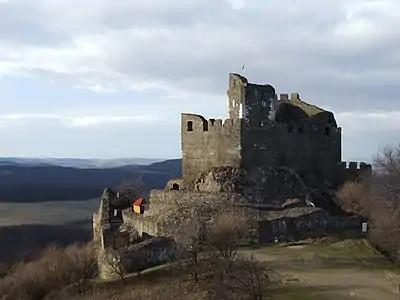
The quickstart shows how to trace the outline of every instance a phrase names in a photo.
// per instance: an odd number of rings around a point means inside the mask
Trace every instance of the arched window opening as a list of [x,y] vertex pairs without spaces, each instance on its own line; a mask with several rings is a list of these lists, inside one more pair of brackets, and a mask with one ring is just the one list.
[[193,121],[188,121],[187,124],[187,131],[193,131]]
[[170,190],[179,190],[179,184],[175,183],[172,184],[172,189]]

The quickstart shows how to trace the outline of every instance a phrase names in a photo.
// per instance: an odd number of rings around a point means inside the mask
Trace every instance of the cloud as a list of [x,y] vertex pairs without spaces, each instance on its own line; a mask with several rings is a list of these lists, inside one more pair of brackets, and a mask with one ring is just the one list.
[[21,124],[28,125],[33,122],[42,121],[56,121],[67,127],[89,127],[103,125],[108,125],[128,123],[135,123],[152,122],[158,119],[154,116],[136,115],[138,116],[77,116],[73,117],[69,116],[64,116],[49,114],[10,114],[8,115],[0,115],[0,124],[7,126],[11,124],[15,125]]
[[[228,72],[239,70],[243,63],[246,67],[246,75],[253,81],[271,83],[281,90],[295,89],[324,105],[331,104],[336,110],[355,109],[365,101],[365,97],[374,97],[381,95],[385,98],[393,98],[398,90],[400,59],[398,52],[400,27],[400,1],[337,0],[329,1],[305,0],[301,2],[293,0],[283,1],[195,0],[191,1],[175,0],[168,1],[152,0],[143,2],[123,0],[112,2],[105,0],[79,2],[75,0],[43,1],[14,0],[0,9],[1,25],[12,29],[0,34],[1,63],[0,73],[39,77],[99,91],[136,90],[158,88],[171,93],[183,92],[211,94],[221,94],[226,88],[226,76]],[[377,110],[379,105],[370,99],[368,104]],[[399,108],[400,105],[388,99],[386,102]],[[22,31],[30,24],[29,36]]]
[[245,0],[227,0],[227,2],[231,4],[232,8],[236,10],[240,10],[240,9],[244,8],[245,4]]
[[146,116],[121,117],[123,116],[116,117],[110,116],[111,117],[103,116],[105,117],[97,116],[88,116],[84,117],[77,117],[73,118],[71,117],[63,118],[69,126],[78,127],[86,127],[107,124],[129,123],[134,122],[152,122],[156,120],[156,117]]
[[383,132],[388,131],[400,131],[400,111],[376,111],[372,112],[358,111],[352,112],[346,112],[337,114],[336,118],[340,126],[344,128],[345,132],[357,134],[368,133],[379,131]]
[[[84,113],[81,108],[85,104],[70,105],[64,100],[64,110],[54,111],[54,115],[6,118],[0,118],[1,124],[24,124],[42,121],[57,122],[68,129],[84,127],[126,125],[155,121],[175,127],[181,111],[190,111],[211,116],[226,115],[226,95],[228,72],[241,72],[241,65],[245,66],[244,74],[251,82],[272,84],[278,92],[298,92],[303,100],[333,110],[345,135],[354,137],[360,134],[376,134],[370,140],[383,142],[382,137],[390,138],[387,132],[399,129],[400,95],[400,0],[334,0],[330,1],[304,0],[271,1],[251,0],[149,0],[145,1],[73,0],[13,0],[0,4],[0,78],[34,78],[60,86],[73,87],[75,92],[86,90],[96,93],[84,96],[103,103],[97,105],[87,104]],[[134,111],[146,117],[124,116],[126,111]],[[97,99],[108,98],[109,106]],[[347,146],[356,149],[358,142],[354,142]],[[165,135],[161,128],[153,134]],[[129,93],[135,94],[135,99],[130,102]]]

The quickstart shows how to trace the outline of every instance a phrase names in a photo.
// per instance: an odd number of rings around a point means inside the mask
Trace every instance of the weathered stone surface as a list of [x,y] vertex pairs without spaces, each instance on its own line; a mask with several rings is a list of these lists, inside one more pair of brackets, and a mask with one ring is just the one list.
[[186,189],[185,184],[182,178],[177,178],[168,181],[165,187],[165,190],[172,190],[178,188],[178,190],[184,190]]
[[[93,217],[94,240],[99,244],[98,259],[100,273],[107,277],[110,271],[101,259],[108,255],[115,255],[115,259],[123,259],[126,268],[132,271],[144,266],[136,264],[139,258],[147,264],[162,262],[173,253],[174,247],[166,240],[154,238],[144,241],[149,235],[154,237],[169,236],[165,229],[171,226],[182,228],[182,219],[189,220],[190,213],[196,205],[195,213],[210,217],[211,212],[220,211],[229,205],[238,205],[251,220],[260,242],[271,242],[277,238],[294,236],[298,238],[311,235],[318,231],[337,230],[344,228],[359,229],[360,220],[330,216],[325,208],[330,208],[332,189],[347,180],[353,180],[371,173],[371,165],[341,162],[341,128],[337,126],[333,113],[302,101],[297,93],[276,95],[273,86],[249,83],[247,79],[238,74],[229,74],[228,103],[229,118],[224,121],[220,119],[206,119],[200,115],[182,113],[181,118],[182,178],[169,181],[163,190],[152,190],[143,216],[134,213],[130,210],[115,210],[115,194],[110,188],[104,191],[98,211]],[[140,243],[131,236],[138,231]]]
[[286,200],[285,200],[282,205],[282,208],[287,209],[287,208],[300,207],[304,207],[308,206],[307,203],[308,202],[304,199],[294,198],[290,198]]
[[99,275],[103,279],[116,277],[115,270],[111,266],[112,262],[117,263],[121,259],[124,269],[128,272],[133,272],[165,262],[173,258],[175,247],[174,243],[170,239],[162,237],[149,238],[149,232],[158,236],[157,223],[154,218],[145,218],[143,215],[133,214],[130,209],[122,211],[113,207],[112,202],[116,196],[112,189],[105,189],[101,198],[98,211],[93,216],[93,229],[94,235],[93,239],[96,245],[97,251],[96,251]]
[[[229,74],[228,103],[229,118],[224,121],[220,119],[206,119],[201,115],[186,113],[181,115],[182,170],[183,178],[188,187],[192,186],[197,176],[212,167],[220,167],[225,166],[249,168],[260,167],[273,167],[277,166],[291,168],[296,171],[312,171],[319,172],[320,176],[337,184],[346,179],[353,178],[360,175],[350,170],[353,167],[345,168],[339,167],[342,157],[341,129],[337,124],[333,113],[301,100],[297,93],[292,93],[290,100],[287,94],[276,95],[274,88],[270,85],[266,85],[249,83],[247,79],[238,74]],[[359,168],[368,173],[370,168]]]
[[250,203],[256,203],[276,205],[282,206],[283,202],[290,198],[307,199],[311,197],[307,187],[299,176],[293,172],[285,168],[274,167],[266,168],[259,168],[247,169],[232,167],[214,167],[204,172],[196,179],[194,187],[195,191],[213,193],[221,192],[230,193],[239,193]]

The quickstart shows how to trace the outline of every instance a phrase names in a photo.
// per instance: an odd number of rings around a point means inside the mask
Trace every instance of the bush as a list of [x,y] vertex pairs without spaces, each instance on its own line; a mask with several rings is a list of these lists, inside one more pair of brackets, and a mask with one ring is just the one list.
[[94,274],[95,261],[92,249],[92,244],[86,245],[74,245],[63,249],[55,246],[51,246],[46,249],[37,260],[30,262],[18,264],[14,270],[2,279],[0,286],[0,290],[1,300],[10,300],[14,299],[23,300],[38,300],[43,299],[54,292],[70,286],[76,287],[80,293],[84,293],[89,280]]
[[336,194],[336,201],[339,206],[347,213],[364,215],[368,214],[369,196],[368,192],[368,188],[365,183],[361,182],[362,183],[356,182],[346,182],[338,191]]
[[400,192],[400,144],[388,146],[379,151],[374,160],[374,171],[371,182],[366,183],[365,181],[360,183],[350,182],[345,183],[336,193],[336,202],[346,212],[360,215],[368,220],[369,226],[369,240],[372,245],[396,263],[400,263]]

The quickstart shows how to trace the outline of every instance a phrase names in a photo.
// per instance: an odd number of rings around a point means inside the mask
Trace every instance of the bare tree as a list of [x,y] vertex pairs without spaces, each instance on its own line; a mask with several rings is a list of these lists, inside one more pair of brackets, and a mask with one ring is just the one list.
[[160,208],[164,213],[160,215],[159,220],[162,224],[166,235],[173,237],[177,244],[179,249],[180,259],[191,271],[194,281],[198,283],[200,273],[204,270],[204,266],[212,259],[214,267],[217,264],[224,269],[223,273],[227,273],[239,247],[243,244],[243,240],[248,232],[248,224],[244,214],[239,206],[235,202],[223,197],[218,197],[211,199],[194,197],[192,198],[177,199],[174,203],[162,203]]
[[[47,248],[37,260],[26,263],[20,263],[10,275],[3,281],[8,283],[10,291],[7,291],[9,299],[42,299],[56,290],[62,289],[70,284],[71,274],[71,265],[62,249],[55,246],[52,246]],[[8,296],[3,294],[6,300]]]
[[336,193],[335,201],[345,212],[353,214],[358,214],[367,217],[369,213],[370,203],[370,196],[369,187],[363,182],[346,182]]
[[230,272],[231,267],[237,255],[239,249],[246,241],[246,239],[249,235],[249,221],[245,214],[237,207],[232,207],[229,209],[220,211],[211,221],[208,232],[209,236],[208,243],[211,248],[212,254],[215,248],[216,253],[220,259],[225,276]]
[[354,208],[354,212],[358,212],[369,220],[369,239],[372,244],[381,251],[394,260],[398,261],[400,258],[400,232],[398,229],[400,226],[399,216],[400,218],[400,144],[393,144],[385,147],[378,151],[374,159],[374,168],[368,196],[365,196],[360,185],[347,185],[348,190],[345,189],[338,193],[348,200],[347,206]]
[[112,204],[117,208],[126,208],[130,206],[132,201],[143,195],[144,194],[146,190],[144,182],[142,177],[140,177],[130,180],[123,181],[117,188],[116,191],[118,196],[116,200],[116,203]]
[[180,230],[175,231],[173,235],[175,240],[179,246],[179,253],[184,261],[188,266],[192,272],[194,280],[197,283],[199,280],[200,258],[200,253],[204,251],[206,243],[207,233],[207,229],[205,219],[199,214],[195,214],[193,210],[193,215],[189,218],[182,220],[181,221],[179,226]]
[[230,279],[229,288],[235,292],[243,295],[240,299],[246,298],[254,300],[262,300],[267,299],[268,291],[271,286],[273,282],[271,275],[271,271],[268,266],[265,262],[261,262],[255,259],[253,255],[247,258],[243,258],[235,261],[235,270],[230,273]]
[[90,243],[85,245],[81,245],[75,244],[66,248],[65,252],[68,257],[71,264],[72,269],[71,280],[77,287],[79,294],[85,294],[86,292],[89,281],[94,277],[96,269],[95,249],[94,248],[94,244]]
[[398,144],[393,144],[385,147],[380,150],[374,159],[374,167],[375,171],[374,182],[374,190],[375,197],[384,197],[386,201],[390,201],[398,205],[400,204],[400,143]]
[[106,248],[108,249],[104,250],[103,257],[103,263],[105,263],[105,267],[110,271],[111,275],[119,277],[124,285],[125,285],[125,275],[127,274],[127,270],[126,270],[123,258],[118,251],[111,248]]

